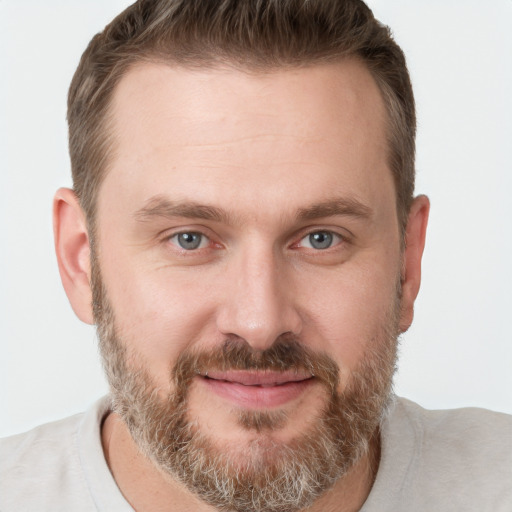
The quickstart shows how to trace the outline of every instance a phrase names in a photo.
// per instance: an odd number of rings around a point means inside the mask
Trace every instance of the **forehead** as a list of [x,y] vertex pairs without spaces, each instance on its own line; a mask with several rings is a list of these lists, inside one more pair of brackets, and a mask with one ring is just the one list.
[[170,194],[177,200],[192,200],[209,204],[221,202],[256,207],[264,204],[279,204],[281,209],[304,206],[297,203],[326,199],[334,192],[373,202],[382,191],[381,182],[386,180],[388,195],[394,196],[391,175],[388,169],[385,130],[385,109],[377,85],[364,65],[356,60],[345,60],[340,63],[253,73],[225,68],[195,70],[158,63],[145,63],[134,66],[120,82],[115,92],[111,108],[115,149],[109,171],[100,193],[100,211],[102,196],[115,192],[116,200],[139,206],[157,193]]

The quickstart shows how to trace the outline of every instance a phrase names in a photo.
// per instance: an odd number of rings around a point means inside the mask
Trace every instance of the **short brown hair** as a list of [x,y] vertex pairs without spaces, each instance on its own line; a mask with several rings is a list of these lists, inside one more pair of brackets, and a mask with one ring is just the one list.
[[93,38],[83,55],[70,87],[68,101],[69,142],[74,188],[86,215],[90,229],[94,229],[96,200],[99,188],[107,170],[113,139],[109,124],[109,106],[116,86],[131,65],[144,60],[154,60],[192,67],[210,67],[228,64],[242,69],[268,71],[280,67],[296,67],[335,61],[350,56],[361,59],[372,74],[381,92],[388,114],[387,136],[389,145],[388,164],[393,174],[396,188],[398,219],[403,233],[414,190],[414,166],[416,119],[413,93],[403,53],[392,37],[389,29],[374,18],[370,9],[361,0],[138,0],[113,20],[104,30]]

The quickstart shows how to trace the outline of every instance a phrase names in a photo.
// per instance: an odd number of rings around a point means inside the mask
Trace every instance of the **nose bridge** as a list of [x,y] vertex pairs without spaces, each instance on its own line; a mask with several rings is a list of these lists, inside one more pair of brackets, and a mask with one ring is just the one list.
[[272,248],[261,243],[253,243],[234,257],[226,276],[227,281],[226,294],[218,319],[218,326],[224,335],[233,335],[242,338],[254,348],[263,350],[273,344],[277,337],[286,333],[300,334],[300,318],[291,300],[289,291],[286,287],[285,278],[282,274],[284,265],[279,256]]

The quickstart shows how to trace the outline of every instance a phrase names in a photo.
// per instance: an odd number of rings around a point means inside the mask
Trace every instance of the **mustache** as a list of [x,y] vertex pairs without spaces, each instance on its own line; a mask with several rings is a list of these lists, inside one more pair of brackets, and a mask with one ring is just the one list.
[[259,371],[306,371],[322,382],[334,393],[339,383],[339,367],[335,361],[325,353],[316,352],[305,346],[292,335],[282,335],[268,348],[264,350],[256,350],[246,341],[240,338],[228,338],[219,346],[202,352],[185,352],[180,355],[172,371],[172,378],[177,389],[188,387],[193,378],[199,374],[203,375],[210,371],[248,370]]

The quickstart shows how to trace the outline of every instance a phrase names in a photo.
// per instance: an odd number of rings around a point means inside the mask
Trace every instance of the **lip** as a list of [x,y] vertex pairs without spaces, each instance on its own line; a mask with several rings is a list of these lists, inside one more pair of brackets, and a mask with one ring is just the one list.
[[281,406],[299,397],[314,381],[314,377],[310,374],[292,371],[282,372],[269,372],[237,370],[224,372],[216,371],[200,376],[202,382],[213,393],[243,408],[258,409],[267,409]]

